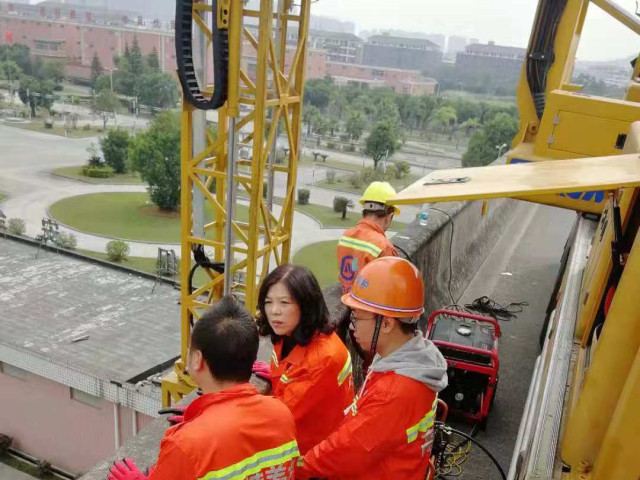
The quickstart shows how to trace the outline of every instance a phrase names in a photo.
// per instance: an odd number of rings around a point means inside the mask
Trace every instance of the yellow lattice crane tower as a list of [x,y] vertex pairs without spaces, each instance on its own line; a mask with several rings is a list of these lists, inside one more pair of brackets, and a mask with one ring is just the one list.
[[[293,211],[301,127],[301,116],[306,60],[306,44],[311,0],[302,0],[295,5],[289,0],[260,0],[259,10],[246,9],[243,0],[176,0],[176,48],[179,76],[183,91],[182,114],[181,198],[181,355],[173,371],[162,380],[163,405],[177,401],[195,387],[185,371],[190,329],[205,308],[224,294],[232,293],[242,299],[249,310],[255,310],[259,286],[271,266],[288,262],[291,250]],[[281,164],[275,163],[279,127],[285,138],[288,160]],[[276,177],[285,187],[285,193],[275,210],[272,202]],[[203,269],[209,278],[203,286],[193,287],[193,278],[197,269]],[[207,127],[208,115],[217,115],[217,132]],[[237,205],[248,208],[248,218],[240,220]],[[239,159],[240,148],[251,153]],[[265,195],[265,177],[268,185]]]

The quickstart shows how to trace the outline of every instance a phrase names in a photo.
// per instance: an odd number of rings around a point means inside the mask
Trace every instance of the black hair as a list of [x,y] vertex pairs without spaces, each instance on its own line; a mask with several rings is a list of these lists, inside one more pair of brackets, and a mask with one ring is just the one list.
[[282,282],[286,287],[292,298],[300,308],[300,322],[292,333],[292,337],[296,344],[304,346],[308,345],[315,333],[328,334],[334,330],[330,323],[330,315],[321,289],[314,275],[305,267],[286,264],[278,267],[267,276],[261,286],[258,298],[258,308],[259,312],[257,322],[260,335],[269,336],[274,344],[282,338],[275,333],[268,321],[265,309],[265,301],[269,291],[273,285]]
[[374,216],[378,218],[383,218],[390,214],[394,214],[394,209],[391,205],[390,207],[388,207],[384,210],[371,210],[363,209],[362,214],[363,218],[366,218],[368,216]]
[[253,364],[256,360],[259,346],[259,337],[255,323],[248,311],[231,296],[225,296],[218,302],[206,310],[200,319],[195,323],[191,335],[191,349],[200,350],[212,374],[217,380],[243,382],[248,382],[251,376]]
[[405,334],[415,334],[418,330],[418,323],[406,323],[399,320],[398,321],[401,332]]

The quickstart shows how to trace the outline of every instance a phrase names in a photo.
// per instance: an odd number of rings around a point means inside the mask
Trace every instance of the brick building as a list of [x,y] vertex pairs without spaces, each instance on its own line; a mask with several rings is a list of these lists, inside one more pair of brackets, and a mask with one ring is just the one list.
[[335,62],[327,62],[327,74],[334,78],[337,84],[353,84],[361,86],[376,87],[388,87],[398,93],[413,95],[431,94],[435,92],[437,82],[433,79],[421,78],[419,70],[408,70],[385,67],[374,67],[366,65]]
[[388,67],[409,70],[416,70],[423,72],[438,67],[442,60],[442,50],[438,45],[426,39],[397,37],[388,35],[375,35],[368,38],[363,47],[363,64],[381,67]]
[[135,22],[125,22],[126,12],[118,12],[112,17],[96,18],[96,13],[92,10],[75,9],[69,4],[51,7],[47,1],[45,6],[31,5],[0,4],[0,33],[10,32],[14,43],[24,44],[30,47],[32,55],[47,58],[57,59],[65,63],[67,74],[71,79],[90,79],[90,67],[94,54],[97,54],[106,70],[114,68],[113,57],[122,55],[127,44],[131,45],[135,36],[144,55],[148,55],[154,47],[158,50],[161,69],[166,72],[174,72],[176,68],[174,30],[150,27],[143,22],[139,25]]

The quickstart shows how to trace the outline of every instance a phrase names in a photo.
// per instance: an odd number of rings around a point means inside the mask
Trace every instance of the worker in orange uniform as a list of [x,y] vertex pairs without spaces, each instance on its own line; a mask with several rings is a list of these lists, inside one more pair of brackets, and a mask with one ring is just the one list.
[[193,480],[205,478],[225,478],[261,480],[290,480],[294,478],[294,461],[299,455],[295,434],[295,422],[287,407],[277,399],[259,394],[256,388],[249,383],[252,367],[258,353],[259,337],[255,323],[249,313],[231,297],[226,297],[206,311],[193,328],[187,366],[192,379],[201,387],[203,395],[197,398],[185,409],[183,422],[168,428],[161,443],[159,456],[156,466],[148,477],[141,473],[130,458],[116,463],[111,469],[109,480]]
[[362,220],[354,227],[344,232],[338,243],[337,252],[337,258],[339,270],[339,280],[342,286],[343,294],[348,293],[354,280],[361,269],[368,263],[377,258],[387,256],[397,256],[397,251],[385,233],[390,228],[394,215],[400,215],[398,207],[387,204],[388,200],[397,194],[394,189],[388,182],[375,181],[371,183],[364,193],[360,201],[363,207]]
[[307,268],[290,265],[282,265],[270,273],[265,279],[259,292],[258,305],[259,310],[258,325],[261,334],[270,336],[274,346],[270,366],[273,394],[287,405],[295,418],[299,448],[302,454],[324,439],[339,426],[344,418],[344,410],[352,403],[354,396],[352,377],[351,358],[348,351],[329,323],[330,317],[321,289],[316,279]]
[[350,293],[343,296],[342,301],[353,310],[352,317],[355,338],[362,348],[376,353],[364,383],[340,427],[325,440],[309,451],[299,463],[296,475],[298,479],[336,477],[342,480],[412,480],[424,478],[428,465],[432,440],[437,393],[447,386],[446,361],[431,341],[423,337],[417,329],[417,319],[423,311],[423,282],[417,268],[408,261],[395,257],[386,257],[372,261],[361,270]]

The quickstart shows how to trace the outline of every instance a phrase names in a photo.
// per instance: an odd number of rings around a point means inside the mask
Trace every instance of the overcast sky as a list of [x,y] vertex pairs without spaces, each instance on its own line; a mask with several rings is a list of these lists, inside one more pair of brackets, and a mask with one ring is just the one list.
[[[398,29],[477,38],[483,43],[490,40],[503,45],[527,47],[538,0],[331,0],[319,0],[312,4],[312,14],[326,16],[355,22],[357,31],[375,29]],[[579,60],[600,60],[626,57],[640,53],[640,37],[636,35],[592,4],[589,9],[578,54]],[[616,0],[631,12],[635,11],[635,0]]]

